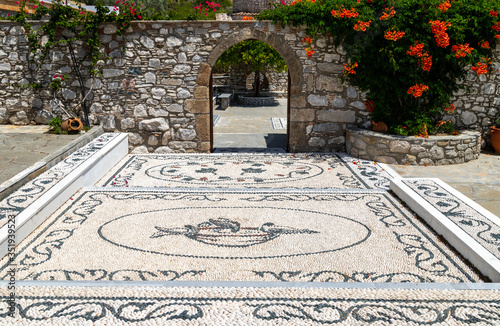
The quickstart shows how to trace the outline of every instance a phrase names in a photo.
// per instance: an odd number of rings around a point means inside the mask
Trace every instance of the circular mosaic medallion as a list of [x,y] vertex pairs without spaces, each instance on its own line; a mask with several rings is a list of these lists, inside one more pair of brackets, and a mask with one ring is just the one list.
[[311,178],[323,173],[323,169],[319,166],[314,164],[295,161],[289,159],[281,160],[271,160],[266,162],[249,160],[241,161],[236,161],[219,159],[216,161],[204,161],[199,162],[183,161],[178,162],[174,165],[170,164],[157,165],[146,170],[145,173],[150,177],[168,182],[196,184],[199,185],[220,185],[236,183],[242,185],[246,185],[276,183],[284,183]]
[[102,225],[98,231],[101,238],[112,244],[135,251],[171,256],[220,259],[257,259],[300,256],[325,253],[351,248],[367,240],[372,233],[366,225],[347,217],[326,213],[307,210],[270,207],[182,207],[142,212],[121,216]]

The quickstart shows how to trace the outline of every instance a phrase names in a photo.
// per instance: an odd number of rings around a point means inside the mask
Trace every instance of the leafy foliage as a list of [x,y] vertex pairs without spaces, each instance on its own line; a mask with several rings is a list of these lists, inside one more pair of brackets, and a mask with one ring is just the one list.
[[276,72],[280,72],[287,71],[286,62],[278,52],[266,43],[256,40],[246,40],[234,45],[222,54],[214,65],[214,70],[223,70],[231,67],[244,66],[250,67],[251,71],[255,72],[255,74],[254,92],[257,97],[260,90],[259,84],[260,80],[259,73],[262,72],[272,70]]
[[215,64],[214,68],[224,68],[232,66],[243,65],[251,67],[254,72],[258,71],[273,70],[277,72],[282,72],[287,70],[286,63],[279,53],[269,45],[261,41],[255,40],[247,40],[236,44],[223,53]]
[[459,0],[453,1],[433,0],[326,0],[321,2],[313,0],[298,1],[289,5],[277,5],[275,9],[265,11],[258,17],[296,26],[307,25],[307,34],[313,38],[320,34],[335,36],[336,45],[341,45],[345,51],[348,62],[343,78],[367,93],[367,99],[374,102],[370,109],[373,120],[386,122],[391,132],[398,134],[422,134],[423,127],[429,133],[436,131],[436,123],[445,112],[445,108],[450,106],[450,97],[462,87],[460,83],[470,71],[467,66],[474,65],[473,70],[479,74],[489,72],[492,53],[500,36],[499,18],[500,2],[493,0]]

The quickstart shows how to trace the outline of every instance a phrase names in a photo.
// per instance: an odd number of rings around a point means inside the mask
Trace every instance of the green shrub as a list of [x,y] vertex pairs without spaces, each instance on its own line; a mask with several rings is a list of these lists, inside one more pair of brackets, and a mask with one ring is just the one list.
[[[458,82],[466,77],[472,64],[476,74],[489,73],[492,53],[500,36],[500,25],[498,14],[500,3],[496,0],[458,0],[449,2],[441,0],[330,0],[320,1],[308,0],[285,5],[277,5],[275,9],[265,11],[258,17],[296,26],[307,25],[307,34],[313,38],[319,34],[335,36],[336,45],[341,45],[345,51],[348,62],[345,66],[343,80],[351,83],[367,93],[367,100],[372,102],[370,108],[372,120],[385,122],[393,134],[419,134],[421,129],[436,130],[435,125],[450,106],[450,97],[462,87]],[[314,50],[309,46],[308,55],[314,55]],[[312,43],[304,38],[305,43]]]

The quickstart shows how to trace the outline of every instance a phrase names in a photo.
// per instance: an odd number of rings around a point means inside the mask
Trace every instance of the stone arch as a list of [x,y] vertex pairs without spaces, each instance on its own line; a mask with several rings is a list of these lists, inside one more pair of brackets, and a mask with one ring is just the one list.
[[218,58],[227,50],[234,45],[242,41],[249,40],[258,40],[266,43],[274,48],[284,59],[289,69],[291,83],[290,88],[300,90],[303,83],[303,79],[302,66],[298,57],[294,50],[286,42],[283,35],[273,33],[249,28],[245,28],[239,32],[234,33],[221,40],[207,58],[207,62],[210,68],[213,67]]
[[247,40],[259,40],[273,47],[284,59],[288,67],[288,98],[287,102],[288,108],[287,117],[288,121],[287,140],[287,147],[292,149],[291,142],[298,138],[293,135],[294,130],[290,129],[290,103],[292,98],[301,94],[303,82],[303,70],[302,65],[296,53],[286,42],[283,35],[278,34],[268,31],[260,30],[253,28],[245,28],[221,39],[209,55],[206,62],[201,65],[197,80],[197,86],[208,87],[210,95],[206,100],[203,110],[207,117],[201,121],[197,121],[198,129],[208,131],[204,134],[209,134],[210,150],[212,149],[213,135],[212,113],[211,106],[211,78],[212,68],[218,59],[224,52],[237,43]]

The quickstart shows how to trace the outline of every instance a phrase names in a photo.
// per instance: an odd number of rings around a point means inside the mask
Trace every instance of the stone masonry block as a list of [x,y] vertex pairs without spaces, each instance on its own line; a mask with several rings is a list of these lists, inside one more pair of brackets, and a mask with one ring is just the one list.
[[208,99],[202,100],[193,99],[189,99],[185,101],[185,110],[190,113],[209,113],[210,108]]
[[196,87],[194,91],[194,95],[195,99],[207,99],[209,96],[209,91],[208,87],[204,86],[198,86],[200,87]]
[[315,115],[315,111],[317,110],[311,109],[291,109],[291,115],[290,120],[293,121],[300,121],[307,122],[314,121]]
[[198,114],[196,117],[196,126],[198,134],[199,139],[202,141],[209,141],[210,139],[210,115],[208,114]]

